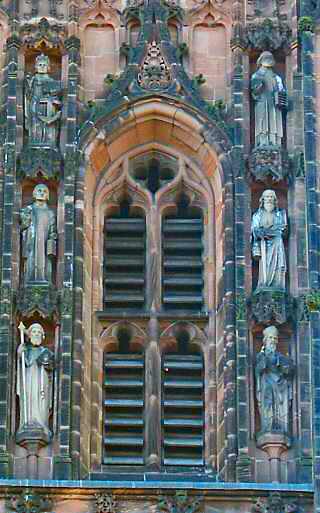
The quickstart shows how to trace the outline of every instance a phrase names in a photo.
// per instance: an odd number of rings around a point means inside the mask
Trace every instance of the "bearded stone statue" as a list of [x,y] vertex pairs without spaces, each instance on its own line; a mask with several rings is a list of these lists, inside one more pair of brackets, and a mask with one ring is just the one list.
[[261,196],[259,202],[259,209],[253,214],[251,227],[253,244],[252,249],[253,258],[259,261],[259,276],[257,289],[263,289],[270,288],[284,291],[287,266],[285,250],[283,240],[287,233],[287,217],[285,209],[279,209],[276,195],[273,190],[265,190]]

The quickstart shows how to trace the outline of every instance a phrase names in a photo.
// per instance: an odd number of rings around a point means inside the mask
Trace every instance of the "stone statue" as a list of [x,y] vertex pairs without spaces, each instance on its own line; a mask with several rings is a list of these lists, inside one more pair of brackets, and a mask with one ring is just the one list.
[[35,67],[36,71],[34,75],[27,75],[25,82],[25,127],[28,132],[29,138],[29,144],[34,146],[53,147],[57,145],[59,122],[61,115],[61,102],[58,97],[61,93],[61,85],[60,81],[55,80],[48,75],[49,65],[49,58],[43,54],[36,57]]
[[[20,423],[18,432],[35,431],[41,431],[49,435],[49,418],[52,401],[52,388],[50,372],[53,367],[53,362],[54,354],[48,349],[41,345],[45,337],[45,333],[43,327],[37,323],[32,324],[27,330],[21,322],[19,326],[21,343],[18,347],[17,354],[17,393],[19,400]],[[25,333],[29,339],[27,343],[24,338]]]
[[287,95],[281,77],[274,72],[272,68],[276,64],[273,55],[268,51],[264,51],[257,60],[258,69],[253,75],[251,79],[251,93],[255,103],[255,147],[268,146],[281,146],[283,135],[283,120],[282,111],[286,109],[287,105]]
[[34,203],[22,209],[20,213],[20,223],[22,234],[22,254],[24,278],[25,285],[37,283],[38,284],[52,283],[52,275],[53,259],[56,254],[56,241],[57,237],[55,215],[53,211],[48,207],[47,202],[49,198],[49,190],[47,186],[43,184],[38,184],[33,191]]
[[288,433],[289,423],[289,414],[291,406],[292,396],[292,378],[294,367],[291,359],[276,351],[278,340],[278,331],[276,327],[271,326],[264,329],[263,334],[263,346],[257,357],[255,374],[256,376],[256,395],[259,409],[261,424],[261,432],[266,433],[275,432]]
[[259,209],[253,214],[252,221],[252,235],[253,243],[252,250],[253,258],[259,260],[259,276],[257,289],[261,289],[271,288],[285,291],[286,263],[286,258],[283,240],[287,233],[287,218],[285,209],[279,209],[276,195],[273,190],[265,190],[261,196],[259,202]]

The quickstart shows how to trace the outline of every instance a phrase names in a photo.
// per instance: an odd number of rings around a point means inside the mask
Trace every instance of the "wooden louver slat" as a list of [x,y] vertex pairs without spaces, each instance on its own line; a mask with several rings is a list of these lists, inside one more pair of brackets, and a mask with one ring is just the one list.
[[144,449],[144,356],[139,354],[106,354],[105,359],[104,402],[104,464],[115,465],[142,465],[144,461],[143,453]]
[[141,309],[144,307],[145,293],[145,218],[107,218],[105,222],[104,235],[104,309],[109,310]]
[[163,402],[162,406],[163,416],[162,426],[163,436],[163,464],[173,466],[199,466],[203,465],[204,411],[203,366],[202,355],[195,355],[165,355],[162,366],[163,381],[162,390]]

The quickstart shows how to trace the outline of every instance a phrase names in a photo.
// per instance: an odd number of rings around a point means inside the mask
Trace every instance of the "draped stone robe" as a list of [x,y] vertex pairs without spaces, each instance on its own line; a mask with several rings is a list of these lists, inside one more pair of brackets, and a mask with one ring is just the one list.
[[281,142],[283,137],[283,123],[282,112],[278,100],[278,92],[285,92],[281,77],[276,74],[271,68],[267,68],[262,66],[254,74],[251,79],[251,93],[255,102],[255,146],[281,146]]
[[23,209],[20,216],[22,233],[22,257],[24,261],[24,282],[27,284],[38,282],[47,283],[52,282],[52,258],[56,253],[56,237],[57,239],[55,216],[54,212],[49,209],[47,204],[42,205],[34,204]]
[[256,375],[256,395],[258,403],[261,423],[261,431],[265,433],[275,431],[279,431],[283,433],[288,433],[289,427],[289,415],[292,398],[292,382],[293,364],[291,360],[278,352],[266,352],[262,350],[257,354]]
[[259,276],[257,288],[271,288],[279,290],[285,290],[285,280],[287,267],[286,262],[286,257],[283,239],[286,235],[287,231],[287,217],[285,209],[276,209],[268,214],[264,208],[260,208],[254,214],[252,220],[252,228],[253,246],[252,250],[254,258],[259,259]]

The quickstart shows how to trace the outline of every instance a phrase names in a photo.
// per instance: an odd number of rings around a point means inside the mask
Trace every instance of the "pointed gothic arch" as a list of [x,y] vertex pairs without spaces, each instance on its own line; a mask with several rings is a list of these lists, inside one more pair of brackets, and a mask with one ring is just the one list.
[[[85,249],[84,259],[86,268],[84,286],[86,298],[91,298],[91,303],[83,306],[87,322],[84,326],[84,342],[93,354],[102,330],[108,327],[111,318],[116,319],[116,314],[102,312],[101,275],[103,257],[101,250],[102,233],[105,213],[118,201],[124,188],[146,212],[148,264],[146,270],[146,285],[149,291],[159,290],[160,275],[157,271],[161,262],[159,246],[160,231],[159,214],[168,207],[179,190],[184,188],[198,207],[203,206],[203,219],[206,229],[204,259],[206,282],[206,298],[205,311],[200,316],[202,328],[210,321],[211,345],[223,336],[219,329],[215,313],[222,302],[226,287],[232,288],[230,277],[226,278],[226,258],[230,268],[233,256],[226,238],[231,239],[234,227],[232,215],[233,207],[233,172],[229,141],[223,131],[198,112],[184,104],[155,96],[151,98],[141,99],[129,105],[126,110],[118,110],[116,118],[110,116],[100,117],[81,140],[85,161],[77,177],[78,187],[84,187],[85,192],[83,205]],[[154,194],[130,174],[130,165],[135,158],[149,153],[166,154],[177,160],[179,169],[172,180],[163,184]],[[167,315],[162,309],[161,294],[150,295],[146,302],[146,309],[140,318],[139,325],[148,331],[146,323],[150,312],[155,309],[161,317]],[[155,426],[146,423],[146,445],[153,451],[145,461],[161,466],[161,461],[156,454],[160,449],[149,444]],[[146,352],[156,368],[158,359],[156,342],[148,336]],[[216,450],[213,444],[206,441],[205,456],[206,465],[216,465]],[[159,415],[157,402],[147,403],[146,407],[149,417],[155,420]],[[86,363],[94,376],[99,374],[97,357]],[[216,373],[216,363],[212,362],[204,368],[206,373]],[[97,459],[93,457],[92,464],[97,471],[103,473],[104,466],[98,465]],[[101,438],[93,419],[93,433]],[[215,427],[210,426],[211,439],[215,439]]]

